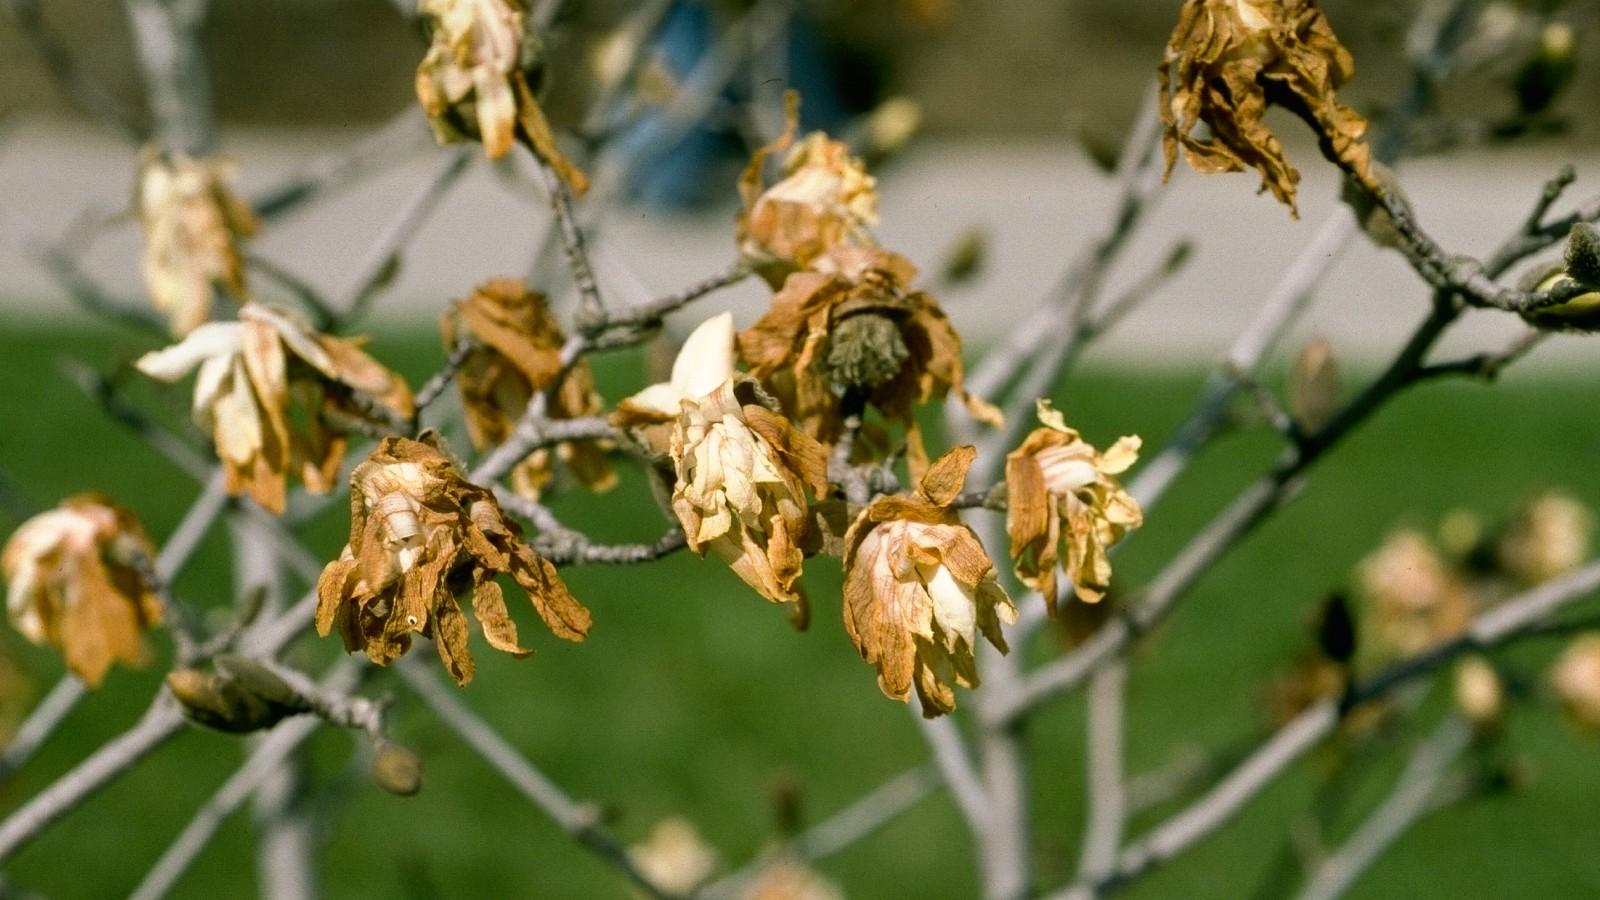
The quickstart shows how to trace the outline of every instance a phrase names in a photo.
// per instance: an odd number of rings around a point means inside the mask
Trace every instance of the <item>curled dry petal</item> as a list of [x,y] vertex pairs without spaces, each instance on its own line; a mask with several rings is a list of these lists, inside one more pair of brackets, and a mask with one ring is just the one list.
[[526,32],[526,7],[522,0],[421,0],[418,11],[432,22],[431,44],[416,73],[416,94],[440,144],[477,137],[491,160],[501,158],[511,149],[519,131],[530,146],[577,194],[587,191],[587,179],[583,172],[560,152],[525,71],[537,54],[535,38]]
[[974,532],[962,522],[952,507],[976,452],[964,445],[933,462],[912,495],[880,497],[863,510],[846,534],[844,609],[845,628],[861,656],[877,669],[880,689],[891,698],[907,701],[914,686],[925,717],[937,717],[956,707],[953,686],[975,687],[979,681],[974,650],[980,634],[1001,652],[1008,650],[1000,625],[1016,621],[1016,609],[996,579],[995,568]]
[[317,630],[324,636],[337,628],[348,651],[363,650],[372,661],[383,666],[408,650],[413,633],[433,637],[443,664],[459,684],[470,681],[476,668],[468,646],[468,624],[457,597],[470,591],[476,617],[491,647],[521,657],[533,652],[519,645],[516,627],[508,612],[496,577],[509,574],[529,596],[537,613],[557,637],[581,642],[590,627],[590,613],[572,597],[552,565],[521,539],[520,528],[503,514],[490,491],[466,481],[449,457],[430,442],[387,437],[352,474],[350,541],[337,559],[326,566],[318,582]]
[[[1165,154],[1169,173],[1181,146],[1188,164],[1201,173],[1232,172],[1254,167],[1262,175],[1262,186],[1294,210],[1299,174],[1286,158],[1281,144],[1263,120],[1269,105],[1280,105],[1300,116],[1317,134],[1324,154],[1371,191],[1377,187],[1372,171],[1364,117],[1338,101],[1334,92],[1353,75],[1354,63],[1314,0],[1186,0],[1158,71]],[[1202,122],[1210,131],[1204,138],[1193,133]]]
[[[549,311],[543,295],[528,290],[520,279],[492,279],[474,289],[470,297],[456,303],[440,322],[446,347],[454,347],[459,339],[469,338],[477,345],[467,355],[456,375],[470,438],[479,451],[505,442],[526,410],[529,400],[539,392],[550,392],[545,415],[555,420],[599,415],[603,407],[587,360],[580,359],[564,370],[560,351],[567,338]],[[553,454],[564,462],[580,483],[595,491],[607,491],[618,481],[607,459],[608,445],[597,440],[558,443]],[[519,494],[535,499],[553,476],[552,452],[540,448],[511,472],[512,484]]]
[[224,468],[230,494],[248,494],[266,509],[282,512],[288,475],[295,474],[312,494],[330,491],[347,446],[347,435],[327,419],[371,419],[375,409],[404,420],[413,412],[411,393],[402,379],[361,350],[359,341],[320,334],[291,311],[253,302],[240,309],[238,322],[211,322],[198,327],[177,344],[144,355],[135,363],[143,373],[163,381],[175,381],[197,370],[193,404],[193,420],[211,437]]
[[1040,592],[1053,615],[1059,595],[1056,575],[1058,562],[1063,565],[1077,597],[1088,604],[1103,599],[1112,578],[1108,550],[1143,521],[1139,503],[1123,489],[1117,477],[1134,465],[1141,443],[1137,436],[1124,436],[1103,454],[1081,437],[1045,399],[1038,402],[1038,415],[1043,427],[1036,429],[1006,458],[1007,527],[1015,573],[1021,582]]
[[827,495],[827,453],[818,442],[795,429],[785,419],[753,401],[748,380],[729,380],[717,389],[697,399],[683,400],[670,445],[677,475],[671,505],[683,527],[690,549],[702,555],[709,549],[761,595],[774,602],[803,602],[796,583],[804,556],[801,546],[809,526],[804,486],[818,499]]
[[1412,656],[1456,636],[1468,625],[1474,613],[1474,598],[1464,581],[1445,564],[1428,540],[1415,530],[1400,530],[1389,536],[1381,547],[1359,564],[1358,576],[1368,607],[1372,641],[1362,641],[1394,656]]
[[1001,422],[998,410],[965,390],[960,338],[936,301],[925,292],[905,290],[902,276],[910,274],[909,264],[893,254],[877,251],[856,279],[838,273],[798,272],[789,277],[764,316],[738,336],[739,356],[805,432],[827,444],[837,440],[843,428],[842,398],[850,394],[877,408],[886,420],[904,426],[915,472],[920,472],[927,462],[914,407],[954,392],[977,418],[992,425]]
[[218,290],[241,303],[248,299],[239,241],[255,232],[258,223],[251,209],[231,190],[232,166],[219,160],[197,159],[176,153],[162,154],[148,149],[143,156],[136,201],[144,238],[143,275],[152,302],[168,319],[174,336],[184,336],[210,318],[214,294]]
[[134,516],[97,494],[79,494],[24,522],[6,543],[0,561],[7,583],[9,621],[30,641],[62,650],[68,667],[90,687],[97,687],[114,660],[135,666],[145,660],[142,631],[160,622],[162,605],[142,573],[155,551]]
[[688,336],[676,357],[668,381],[654,384],[620,402],[611,420],[619,426],[639,429],[652,450],[661,453],[667,452],[671,433],[670,424],[677,420],[685,401],[698,399],[718,390],[735,376],[735,336],[732,314],[723,312],[704,321]]

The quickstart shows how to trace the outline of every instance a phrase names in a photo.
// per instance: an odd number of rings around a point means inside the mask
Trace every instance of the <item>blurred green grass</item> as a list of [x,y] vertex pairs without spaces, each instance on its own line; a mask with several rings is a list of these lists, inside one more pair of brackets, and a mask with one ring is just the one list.
[[[491,652],[475,637],[479,676],[461,695],[572,795],[606,805],[625,840],[639,840],[663,816],[686,815],[736,864],[774,838],[771,794],[780,784],[798,784],[807,820],[816,821],[927,754],[910,714],[881,696],[838,625],[838,573],[821,559],[805,575],[815,605],[813,629],[801,635],[716,564],[682,556],[644,567],[568,569],[571,589],[595,611],[593,636],[580,647],[550,639],[524,610],[517,613],[539,654],[520,663]],[[1262,684],[1304,645],[1307,609],[1397,522],[1428,527],[1457,505],[1495,516],[1537,490],[1557,485],[1600,507],[1600,484],[1586,468],[1600,442],[1596,386],[1582,378],[1510,373],[1497,387],[1437,383],[1404,396],[1323,463],[1302,496],[1225,559],[1135,656],[1127,739],[1130,771],[1158,768],[1182,748],[1228,753],[1267,733]],[[424,755],[427,787],[415,799],[390,798],[349,773],[364,766],[361,744],[350,734],[323,733],[312,746],[313,805],[330,813],[319,866],[327,897],[627,897],[617,878],[520,798],[394,681],[379,674],[369,690],[394,696],[394,735]],[[1425,820],[1358,884],[1354,896],[1436,898],[1503,896],[1586,897],[1600,893],[1600,749],[1569,734],[1545,704],[1531,704],[1510,719],[1504,746],[1531,759],[1538,777],[1526,791],[1496,795]],[[0,465],[38,505],[82,489],[104,489],[138,512],[158,539],[169,533],[197,488],[56,374],[58,357],[126,363],[151,345],[122,333],[19,327],[0,334]],[[239,739],[195,731],[183,735],[17,856],[7,874],[53,898],[123,896],[241,757]],[[976,893],[968,836],[950,801],[940,793],[880,833],[820,865],[855,897],[967,897]],[[1320,762],[1313,756],[1197,850],[1130,888],[1127,897],[1229,898],[1248,895],[1316,788]],[[1203,456],[1118,557],[1119,579],[1145,579],[1275,453],[1272,439],[1247,431],[1225,438]],[[1057,404],[1096,443],[1136,431],[1157,447],[1197,395],[1203,374],[1095,370],[1077,374],[1056,393]],[[1030,724],[1040,876],[1048,886],[1071,876],[1082,819],[1082,708],[1077,698],[1057,704]],[[0,786],[0,811],[10,811],[138,716],[160,675],[155,668],[114,673],[25,771]],[[563,497],[554,505],[569,522],[610,541],[651,540],[664,526],[632,477],[603,498]],[[178,897],[244,897],[254,890],[251,826],[237,815],[179,884]],[[183,597],[224,604],[230,582],[225,531],[217,528],[177,587]],[[436,338],[422,333],[380,333],[372,349],[418,383],[439,360]],[[1402,732],[1352,791],[1347,826],[1382,792],[1414,734]],[[600,384],[612,400],[639,383],[640,357],[623,354],[600,361]],[[8,633],[3,641],[45,690],[61,670],[55,658]],[[139,402],[175,421],[184,415],[185,393],[128,380]],[[343,538],[337,508],[303,531],[317,553],[333,555]],[[1507,656],[1537,699],[1538,666],[1557,647],[1550,641]],[[293,651],[295,662],[316,666],[338,655],[333,641],[306,640]],[[1171,806],[1134,823],[1146,828]]]

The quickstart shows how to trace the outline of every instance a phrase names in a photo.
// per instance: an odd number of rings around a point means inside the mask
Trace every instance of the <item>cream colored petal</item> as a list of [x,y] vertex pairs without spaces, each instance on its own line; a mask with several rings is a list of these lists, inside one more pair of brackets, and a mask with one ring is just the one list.
[[674,363],[669,384],[685,397],[698,398],[713,393],[734,375],[735,332],[732,313],[724,313],[706,320],[688,336]]
[[159,380],[171,382],[180,379],[209,359],[237,354],[242,347],[242,324],[235,322],[210,322],[195,328],[180,342],[164,349],[143,354],[135,364],[141,372]]
[[1137,436],[1123,436],[1114,445],[1101,455],[1100,470],[1105,474],[1114,475],[1123,473],[1135,463],[1143,441]]
[[962,636],[970,647],[975,639],[976,617],[976,595],[973,589],[959,583],[947,567],[940,565],[932,567],[918,567],[924,570],[928,594],[932,598],[934,618],[945,632]]
[[211,407],[214,418],[213,436],[219,456],[240,465],[247,464],[260,450],[263,438],[261,429],[260,412],[242,364],[236,362],[230,371],[228,388]]

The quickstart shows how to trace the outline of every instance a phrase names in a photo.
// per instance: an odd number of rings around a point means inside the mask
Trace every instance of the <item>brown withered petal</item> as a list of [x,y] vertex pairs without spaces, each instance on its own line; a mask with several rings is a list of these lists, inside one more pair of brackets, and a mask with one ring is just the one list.
[[144,238],[143,276],[153,304],[168,318],[173,335],[182,337],[210,318],[214,296],[217,290],[241,303],[249,299],[238,242],[254,233],[258,225],[252,210],[231,190],[232,166],[219,160],[193,158],[177,153],[163,154],[149,148],[143,154],[136,201]]
[[981,421],[997,425],[1001,418],[997,409],[965,390],[960,338],[934,299],[924,291],[907,292],[892,270],[893,255],[878,255],[891,269],[871,268],[855,279],[832,273],[797,272],[789,276],[765,315],[737,337],[740,357],[806,433],[827,444],[838,440],[842,426],[841,397],[851,393],[877,408],[887,420],[905,427],[914,472],[920,473],[927,461],[913,407],[955,393]]
[[414,633],[432,637],[445,668],[460,685],[472,679],[476,667],[468,646],[468,625],[457,596],[470,591],[476,616],[490,646],[519,657],[532,652],[521,646],[496,577],[509,574],[529,596],[536,611],[555,636],[581,642],[591,625],[588,611],[572,597],[552,565],[521,539],[520,528],[503,514],[490,491],[467,482],[447,455],[432,443],[393,437],[385,439],[352,474],[350,544],[325,568],[318,582],[317,630],[325,636],[337,628],[348,650],[361,650],[382,666],[406,653]]
[[1134,463],[1140,444],[1138,437],[1124,437],[1103,454],[1084,440],[1045,399],[1038,402],[1038,416],[1043,426],[1031,432],[1006,460],[1007,529],[1016,577],[1041,594],[1053,615],[1058,602],[1057,563],[1062,562],[1078,599],[1089,604],[1101,601],[1110,585],[1111,569],[1108,550],[1129,532],[1141,526],[1143,518],[1138,502],[1124,491],[1117,477]]
[[509,152],[519,131],[532,150],[576,193],[585,193],[588,183],[585,174],[562,154],[522,66],[530,37],[526,32],[526,4],[521,0],[421,0],[418,10],[432,22],[432,41],[414,79],[417,97],[440,144],[475,138],[482,142],[488,157],[496,160]]
[[[598,415],[605,405],[595,388],[589,362],[580,359],[563,372],[560,350],[567,338],[539,293],[528,290],[521,279],[501,278],[483,282],[441,318],[441,329],[447,349],[464,337],[478,343],[463,361],[456,378],[471,441],[478,450],[498,445],[508,438],[534,395],[555,385],[545,413],[554,420]],[[560,458],[581,484],[594,491],[610,490],[618,480],[606,457],[610,448],[600,441],[584,440],[558,444],[554,454],[542,449],[518,464],[511,474],[512,486],[520,494],[535,500],[553,477],[554,458]]]
[[[1324,155],[1369,189],[1376,189],[1366,137],[1367,121],[1337,99],[1334,92],[1353,75],[1354,62],[1314,0],[1185,0],[1158,71],[1166,164],[1170,173],[1180,147],[1190,166],[1202,173],[1231,172],[1253,167],[1262,175],[1262,186],[1294,211],[1299,174],[1285,157],[1281,143],[1263,121],[1268,106],[1282,106],[1297,114],[1317,133]],[[1211,132],[1206,138],[1195,137],[1194,130],[1203,122]]]
[[976,451],[962,445],[934,462],[912,495],[880,497],[863,510],[846,534],[843,616],[846,630],[861,656],[877,670],[880,689],[891,698],[907,701],[914,686],[926,718],[948,713],[957,706],[953,686],[974,687],[979,683],[974,650],[980,635],[1003,653],[1008,649],[1000,625],[1015,622],[1016,609],[996,580],[994,566],[977,537],[950,506],[959,493]]
[[169,383],[197,370],[193,407],[195,423],[211,437],[223,466],[230,494],[248,494],[267,510],[282,512],[288,475],[298,476],[311,493],[328,493],[343,458],[348,437],[334,422],[341,420],[370,420],[376,410],[403,421],[413,413],[412,397],[403,380],[360,349],[360,341],[319,334],[293,312],[264,304],[250,303],[241,308],[238,322],[209,322],[195,329],[178,344],[143,355],[135,365],[146,374]]
[[828,493],[826,451],[818,442],[792,427],[788,420],[755,403],[754,383],[740,375],[704,397],[682,400],[670,444],[677,475],[671,501],[691,550],[702,555],[711,550],[756,591],[772,602],[799,602],[803,598],[796,584],[805,557],[801,548],[808,525],[805,486],[819,499]]
[[13,626],[31,642],[61,649],[68,667],[89,687],[97,687],[114,661],[137,666],[146,660],[142,632],[161,621],[161,603],[142,574],[155,552],[143,529],[130,513],[98,494],[78,494],[63,501],[55,508],[30,518],[13,533],[0,554],[0,565],[7,583],[7,611]]

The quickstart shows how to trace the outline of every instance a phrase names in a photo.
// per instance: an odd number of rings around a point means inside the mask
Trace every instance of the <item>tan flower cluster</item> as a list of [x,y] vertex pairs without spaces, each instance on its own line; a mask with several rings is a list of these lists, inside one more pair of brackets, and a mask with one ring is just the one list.
[[1381,651],[1402,657],[1414,655],[1456,636],[1468,625],[1474,613],[1474,596],[1460,577],[1447,566],[1424,535],[1412,530],[1401,530],[1391,534],[1379,548],[1359,564],[1358,577],[1371,614],[1372,639]]
[[480,139],[490,159],[502,158],[511,148],[519,130],[534,151],[575,191],[581,194],[587,189],[587,176],[561,153],[525,70],[536,62],[537,40],[526,31],[526,7],[523,0],[420,0],[418,11],[432,23],[432,42],[416,73],[416,93],[440,144],[475,138]]
[[[564,369],[559,352],[567,339],[541,294],[527,290],[522,280],[503,278],[485,281],[441,319],[441,328],[447,349],[466,336],[478,345],[468,353],[456,375],[469,435],[475,448],[482,450],[507,440],[535,393],[550,390],[546,416],[556,420],[598,415],[603,408],[588,362],[581,359]],[[618,481],[606,457],[608,449],[599,441],[585,440],[559,443],[553,454],[561,459],[580,483],[592,490],[607,491]],[[551,450],[540,448],[512,470],[512,486],[521,494],[535,500],[554,475]]]
[[291,311],[253,302],[241,308],[237,322],[209,322],[197,328],[176,345],[141,356],[136,367],[149,376],[171,383],[198,369],[192,407],[195,422],[212,438],[225,471],[229,493],[246,493],[268,510],[282,512],[288,475],[292,473],[314,494],[330,491],[348,442],[336,419],[370,419],[373,404],[404,420],[412,414],[412,397],[403,380],[360,349],[360,342],[319,334]]
[[447,455],[429,442],[386,437],[351,476],[351,539],[339,558],[326,566],[318,583],[317,630],[325,636],[337,628],[348,650],[362,650],[376,664],[385,665],[408,650],[413,633],[432,637],[446,669],[459,684],[470,682],[476,666],[468,649],[468,626],[457,596],[471,590],[474,614],[491,647],[520,657],[532,652],[521,646],[496,576],[508,573],[529,596],[538,615],[558,638],[581,642],[590,627],[590,613],[574,599],[552,565],[520,538],[520,528],[504,515],[490,491],[467,482]]
[[692,823],[680,818],[668,818],[657,823],[645,841],[631,846],[628,853],[633,865],[657,887],[673,896],[691,896],[705,885],[718,868],[720,861],[716,850],[706,843]]
[[[1262,175],[1262,186],[1294,211],[1299,172],[1287,161],[1281,144],[1263,119],[1269,106],[1279,105],[1297,114],[1317,133],[1324,155],[1369,188],[1375,187],[1364,118],[1337,100],[1334,92],[1353,76],[1354,64],[1315,0],[1185,0],[1158,71],[1165,154],[1169,173],[1180,148],[1191,167],[1202,173],[1232,172],[1254,167]],[[1202,122],[1210,131],[1206,137],[1195,137],[1194,131]]]
[[143,574],[155,551],[135,517],[100,495],[80,493],[61,502],[56,508],[30,518],[9,538],[0,557],[8,592],[7,610],[11,622],[29,641],[61,650],[68,666],[87,686],[97,687],[114,661],[137,666],[146,659],[142,632],[161,621],[161,603]]
[[752,879],[739,890],[739,900],[844,900],[845,895],[834,883],[793,856],[779,855],[765,863]]
[[954,710],[953,684],[971,688],[978,684],[975,655],[978,634],[1004,653],[1007,648],[1000,624],[1016,620],[1016,609],[996,579],[995,568],[975,533],[961,521],[953,506],[976,452],[971,446],[960,446],[933,462],[913,495],[878,497],[853,522],[845,538],[844,619],[847,633],[864,659],[876,667],[880,689],[892,699],[907,700],[914,684],[925,717],[934,717]]
[[1524,585],[1534,585],[1565,574],[1575,569],[1588,559],[1595,524],[1593,514],[1577,500],[1566,494],[1552,491],[1537,496],[1515,514],[1496,548],[1500,569]]
[[1111,566],[1107,550],[1144,521],[1138,501],[1125,492],[1116,478],[1135,463],[1141,443],[1137,436],[1123,436],[1103,455],[1079,436],[1047,400],[1040,399],[1036,411],[1043,427],[1033,430],[1006,460],[1007,528],[1017,578],[1041,594],[1053,614],[1059,597],[1056,573],[1060,560],[1079,600],[1090,603],[1101,601],[1110,585]]
[[1556,662],[1550,672],[1549,679],[1568,719],[1575,727],[1591,734],[1600,734],[1600,633],[1590,632],[1575,639]]
[[254,233],[258,223],[250,207],[231,190],[232,166],[219,160],[193,158],[177,153],[146,151],[141,165],[136,201],[144,238],[143,275],[152,302],[168,319],[174,336],[184,336],[210,318],[215,292],[219,290],[241,303],[249,298],[238,242]]

